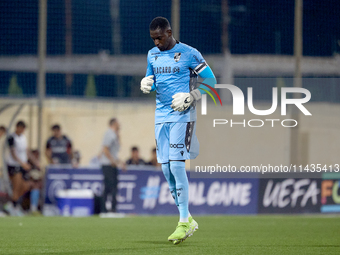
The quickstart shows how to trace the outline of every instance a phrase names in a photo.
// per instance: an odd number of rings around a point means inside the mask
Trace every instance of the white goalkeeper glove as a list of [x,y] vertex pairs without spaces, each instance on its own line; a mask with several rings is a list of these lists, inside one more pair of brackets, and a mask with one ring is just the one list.
[[152,86],[154,82],[153,78],[154,76],[155,75],[152,75],[145,77],[141,80],[141,84],[140,88],[143,93],[145,94],[149,94],[151,90]]
[[172,106],[173,110],[182,112],[183,111],[187,110],[193,102],[198,100],[201,98],[201,94],[199,90],[197,88],[189,93],[178,93],[171,97],[173,98],[171,108]]

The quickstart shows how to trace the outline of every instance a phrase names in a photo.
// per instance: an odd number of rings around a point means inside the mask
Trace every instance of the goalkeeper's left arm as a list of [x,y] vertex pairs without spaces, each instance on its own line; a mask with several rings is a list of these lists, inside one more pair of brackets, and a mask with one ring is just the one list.
[[[195,101],[197,101],[201,99],[201,95],[204,94],[210,90],[209,86],[214,88],[217,81],[210,67],[208,65],[204,70],[199,73],[199,76],[203,79],[204,79],[203,83],[196,89],[192,91],[189,93],[178,93],[176,94],[172,97],[173,99],[171,107],[176,111],[184,111]],[[204,85],[205,84],[209,85],[208,86]]]

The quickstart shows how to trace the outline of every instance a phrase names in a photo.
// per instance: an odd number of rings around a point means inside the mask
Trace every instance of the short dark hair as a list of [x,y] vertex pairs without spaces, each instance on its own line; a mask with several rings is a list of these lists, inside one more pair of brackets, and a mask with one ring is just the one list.
[[51,130],[60,130],[61,128],[59,124],[56,124],[52,126]]
[[117,119],[116,118],[112,118],[111,120],[110,118],[109,124],[110,126],[116,123],[117,121]]
[[157,30],[158,28],[162,30],[163,32],[166,29],[171,28],[169,21],[164,17],[158,17],[154,18],[151,22],[149,26],[149,29],[152,31]]
[[37,153],[38,155],[39,151],[38,149],[33,149],[32,151],[31,149],[31,153],[35,153],[33,154]]
[[6,127],[4,126],[0,126],[0,130],[4,132],[6,132]]
[[133,146],[131,149],[132,152],[137,151],[139,150],[137,146]]
[[17,122],[16,127],[19,127],[26,128],[26,125],[24,121],[21,120]]

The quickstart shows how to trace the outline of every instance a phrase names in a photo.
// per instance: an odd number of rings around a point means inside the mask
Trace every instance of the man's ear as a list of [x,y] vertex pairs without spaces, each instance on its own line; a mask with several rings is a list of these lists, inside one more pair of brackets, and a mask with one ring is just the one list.
[[173,30],[169,29],[165,32],[167,32],[169,37],[173,36],[172,35],[172,31]]

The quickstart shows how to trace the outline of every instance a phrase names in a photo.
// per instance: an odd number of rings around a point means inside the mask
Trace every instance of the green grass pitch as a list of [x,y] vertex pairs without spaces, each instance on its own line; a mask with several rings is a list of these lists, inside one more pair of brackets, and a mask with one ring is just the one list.
[[340,254],[340,216],[310,216],[302,215],[300,216],[207,216],[195,217],[199,224],[199,230],[184,242],[178,245],[174,245],[167,241],[167,237],[173,232],[177,224],[178,218],[173,216],[134,216],[118,219],[104,219],[97,217],[82,218],[42,217],[28,217],[20,218],[12,217],[0,218],[0,254],[70,254],[74,255],[95,254],[235,254]]

